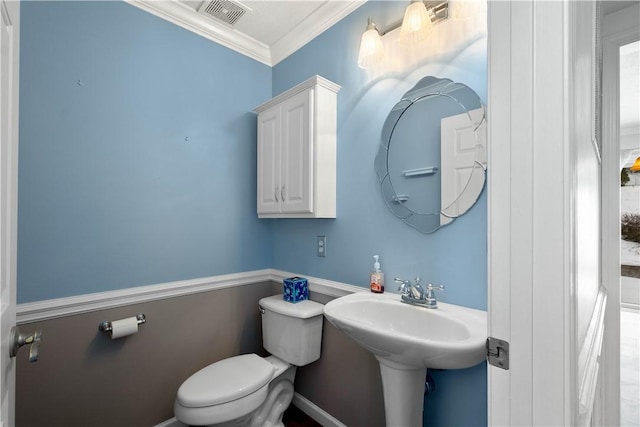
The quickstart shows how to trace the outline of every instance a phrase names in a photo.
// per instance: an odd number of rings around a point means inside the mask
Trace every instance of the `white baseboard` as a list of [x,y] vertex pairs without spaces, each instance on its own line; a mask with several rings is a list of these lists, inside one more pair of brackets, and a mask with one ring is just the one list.
[[[345,425],[322,409],[304,397],[297,393],[295,393],[292,403],[299,409],[324,427],[347,427]],[[174,417],[154,426],[155,427],[188,427],[179,421]]]
[[296,392],[292,403],[299,409],[324,427],[346,427],[346,425],[342,423],[334,417],[325,411],[303,396]]
[[172,418],[167,420],[153,427],[189,427],[179,421],[174,417]]
[[333,297],[339,297],[352,293],[366,290],[365,288],[304,275],[272,269],[265,269],[180,281],[170,282],[159,284],[98,293],[19,304],[16,306],[17,325],[111,308],[182,296],[196,293],[252,284],[267,281],[281,281],[285,278],[296,276],[302,276],[308,279],[310,291]]
[[[295,393],[292,403],[299,409],[324,427],[347,427],[345,425],[322,409],[304,397],[297,393]],[[154,426],[155,427],[187,427],[174,417]]]

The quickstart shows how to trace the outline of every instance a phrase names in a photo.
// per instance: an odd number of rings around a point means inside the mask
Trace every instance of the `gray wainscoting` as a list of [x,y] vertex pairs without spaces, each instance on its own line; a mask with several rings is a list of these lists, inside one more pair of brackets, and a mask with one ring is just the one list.
[[[382,386],[378,362],[371,353],[363,349],[343,333],[331,325],[325,318],[323,325],[322,355],[319,360],[298,370],[295,383],[296,392],[300,394],[349,427],[370,427],[385,426],[385,416]],[[312,292],[309,298],[324,304],[334,298]]]
[[[25,348],[18,354],[16,398],[16,422],[18,427],[37,426],[94,426],[153,426],[172,417],[176,390],[187,377],[208,364],[237,354],[254,352],[262,355],[260,315],[257,306],[260,298],[281,292],[281,283],[267,281],[59,318],[22,324],[20,328],[24,332],[40,329],[43,333],[39,362],[28,364]],[[348,426],[384,426],[384,411],[380,377],[376,360],[325,321],[324,326],[322,356],[320,360],[298,370],[295,388],[297,392]],[[132,316],[140,312],[147,316],[147,322],[136,335],[114,340],[97,330],[101,320],[115,320]],[[311,298],[324,303],[333,297],[311,292]]]

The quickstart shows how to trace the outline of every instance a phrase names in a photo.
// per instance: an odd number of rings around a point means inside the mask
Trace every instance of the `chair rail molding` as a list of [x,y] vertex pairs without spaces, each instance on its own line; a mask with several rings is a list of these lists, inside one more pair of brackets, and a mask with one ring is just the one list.
[[273,269],[263,269],[187,280],[164,283],[96,293],[18,304],[17,309],[17,324],[21,324],[51,319],[105,309],[198,293],[233,287],[249,285],[260,282],[271,281],[281,282],[285,278],[296,276],[302,276],[307,277],[310,291],[333,297],[338,297],[356,292],[365,291],[365,288],[339,282]]

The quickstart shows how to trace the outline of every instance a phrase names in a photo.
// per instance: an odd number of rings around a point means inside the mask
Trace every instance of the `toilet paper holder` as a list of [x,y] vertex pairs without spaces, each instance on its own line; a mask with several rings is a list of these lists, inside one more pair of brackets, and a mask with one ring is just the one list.
[[[99,324],[99,330],[106,333],[111,333],[113,329],[112,326],[112,321],[104,321]],[[136,314],[136,318],[138,325],[141,325],[146,323],[146,316],[142,313]]]

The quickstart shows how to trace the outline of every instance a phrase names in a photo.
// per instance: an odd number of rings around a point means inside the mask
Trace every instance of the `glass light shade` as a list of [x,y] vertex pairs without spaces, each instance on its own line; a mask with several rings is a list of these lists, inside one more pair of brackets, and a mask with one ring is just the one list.
[[400,43],[405,44],[413,44],[418,43],[426,39],[432,31],[432,24],[431,19],[423,2],[421,0],[410,4],[405,11],[405,12],[400,32]]
[[364,32],[362,36],[358,58],[358,66],[363,69],[372,67],[382,62],[384,55],[384,50],[380,34],[375,27]]

